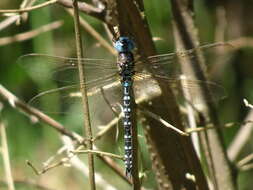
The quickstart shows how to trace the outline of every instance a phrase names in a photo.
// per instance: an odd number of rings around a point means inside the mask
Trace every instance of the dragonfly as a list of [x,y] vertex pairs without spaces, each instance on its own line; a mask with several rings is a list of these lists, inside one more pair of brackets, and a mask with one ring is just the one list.
[[[139,93],[140,85],[149,86],[157,81],[177,87],[181,85],[193,92],[195,88],[197,88],[204,82],[193,79],[187,79],[187,82],[181,83],[179,63],[179,57],[187,57],[189,60],[195,58],[196,52],[201,50],[205,52],[209,49],[225,45],[222,43],[217,43],[200,46],[194,49],[186,50],[179,52],[151,56],[142,60],[135,60],[133,52],[136,46],[131,38],[121,36],[114,43],[114,47],[118,53],[117,61],[114,61],[102,59],[96,59],[84,58],[80,60],[84,66],[86,80],[85,84],[89,94],[106,86],[118,82],[121,86],[121,100],[115,100],[121,102],[121,109],[123,113],[122,122],[124,133],[124,147],[125,153],[124,157],[125,167],[125,172],[128,177],[132,175],[133,167],[133,146],[132,131],[133,127],[132,114],[133,102],[134,104],[133,94]],[[34,97],[31,102],[45,95],[57,92],[68,91],[77,91],[80,87],[78,76],[77,58],[72,58],[39,54],[28,54],[19,58],[19,62],[37,78],[42,81],[48,78],[61,82],[63,87],[43,92]],[[212,82],[205,82],[218,98],[222,97],[224,93],[223,88]],[[48,66],[53,70],[49,72]],[[32,64],[36,66],[31,67]],[[139,81],[143,82],[141,85]]]

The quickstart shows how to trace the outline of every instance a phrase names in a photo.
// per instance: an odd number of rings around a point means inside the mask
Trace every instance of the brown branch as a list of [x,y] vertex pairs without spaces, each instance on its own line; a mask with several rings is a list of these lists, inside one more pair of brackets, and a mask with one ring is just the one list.
[[238,161],[236,165],[237,165],[238,168],[240,168],[248,164],[250,164],[248,163],[253,161],[253,154],[252,153],[248,155],[239,161]]
[[246,47],[251,47],[252,49],[253,45],[253,38],[249,37],[240,37],[242,38],[233,39],[235,40],[230,40],[229,43],[231,43],[235,49],[238,49]]
[[164,126],[170,129],[183,136],[189,136],[189,134],[184,132],[184,131],[181,130],[172,125],[159,116],[147,110],[146,110],[140,106],[138,107],[141,112],[151,118],[158,121],[159,122]]
[[[247,123],[242,125],[239,130],[236,134],[236,135],[233,139],[233,140],[230,144],[227,151],[228,152],[228,156],[231,161],[234,161],[237,157],[241,151],[243,147],[251,138],[251,136],[253,128],[252,123],[248,123],[247,121]],[[253,110],[250,110],[250,111],[244,120],[245,121],[253,120]]]
[[97,150],[85,150],[79,149],[81,150],[77,150],[71,151],[75,154],[86,154],[91,153],[95,155],[104,156],[118,159],[123,160],[124,160],[124,157],[122,156],[116,155],[111,153],[99,151]]
[[34,10],[39,9],[43,7],[45,7],[49,5],[53,4],[57,2],[57,0],[51,0],[44,3],[41,3],[41,4],[25,8],[17,9],[11,9],[7,10],[9,9],[4,10],[0,10],[0,13],[19,13],[28,12]]
[[[195,175],[192,171],[193,164],[196,165],[195,162],[199,163],[196,157],[190,156],[195,154],[194,150],[191,144],[190,139],[174,133],[170,130],[164,127],[156,127],[162,125],[154,119],[148,117],[143,120],[142,124],[148,126],[144,128],[145,134],[152,161],[152,165],[157,179],[158,185],[160,189],[169,189],[175,187],[175,189],[183,186],[186,188],[194,186],[189,180],[185,180],[185,172],[191,172]],[[121,16],[119,20],[119,25],[123,25],[122,29],[123,35],[129,35],[133,36],[138,48],[138,51],[143,58],[156,54],[155,48],[146,18],[142,11],[140,12],[141,7],[138,7],[135,2],[129,0],[123,1],[117,0],[124,5],[122,9],[117,11]],[[160,109],[145,104],[144,107],[153,111],[167,121],[181,130],[185,130],[183,125],[178,106],[169,84],[160,83],[160,81],[157,81],[162,92],[162,96],[152,100],[152,105],[161,105]],[[122,16],[127,13],[126,18]],[[202,169],[199,166],[198,169]],[[197,182],[198,184],[198,177]]]
[[[12,23],[16,22],[16,25],[19,25],[21,20],[22,18],[22,20],[26,20],[28,15],[25,11],[24,13],[15,15],[13,15],[7,18],[7,19],[0,23],[0,31],[5,28],[12,24]],[[23,0],[21,4],[20,3],[20,8],[23,9],[23,8],[32,6],[33,3],[35,3],[35,0],[30,1],[28,2],[27,0]]]
[[[111,54],[116,55],[116,51],[115,50],[101,35],[88,23],[82,18],[80,16],[80,25],[91,35],[98,41],[101,45],[102,46],[110,52]],[[69,9],[66,9],[67,12],[72,16],[73,16],[73,11]]]
[[36,175],[40,175],[45,173],[50,170],[60,166],[65,165],[68,161],[69,163],[69,159],[71,158],[64,158],[59,161],[55,163],[54,163],[42,168],[43,169],[39,171],[30,161],[26,161],[27,165],[31,167],[32,169],[36,174]]
[[[81,61],[81,60],[84,56],[82,40],[81,34],[81,30],[79,16],[78,4],[77,0],[73,0],[73,7],[74,13],[73,17],[74,19],[75,39],[76,45],[77,61],[79,78],[80,84],[80,91],[82,95],[82,108],[84,120],[83,125],[83,130],[84,134],[88,140],[87,143],[87,147],[89,150],[93,150],[92,132],[90,116],[88,100],[87,91],[85,80],[85,77],[87,73],[85,73],[84,67]],[[94,161],[94,157],[92,153],[88,153],[88,157],[89,177],[90,189],[92,190],[96,190],[95,175]]]
[[[98,155],[96,156],[107,165],[118,175],[125,181],[130,184],[131,184],[131,182],[125,175],[125,174],[120,166],[112,159],[111,158]],[[82,161],[76,157],[73,157],[70,161],[70,162],[75,168],[79,170],[87,176],[88,174],[88,169],[85,165],[84,167],[83,161]],[[73,149],[75,148],[71,145],[69,146],[70,143],[73,144],[72,142],[68,142],[71,140],[67,138],[62,138],[62,142],[63,141],[65,145],[67,145],[69,151],[75,150]],[[98,176],[98,178],[100,178],[102,177],[97,175],[100,175],[98,174],[95,175]],[[98,180],[97,183],[100,183],[101,181],[102,180]]]
[[[72,8],[72,1],[70,0],[51,0],[44,3],[37,5],[25,8],[16,9],[12,9],[0,10],[0,14],[13,13],[22,13],[32,11],[38,9],[57,3],[67,8]],[[86,13],[86,14],[94,17],[102,21],[102,22],[106,22],[106,14],[103,9],[94,7],[94,6],[88,4],[83,2],[78,2],[78,7],[79,11]]]
[[55,22],[45,25],[33,30],[26,32],[18,34],[15,35],[10,37],[6,37],[0,38],[0,46],[3,46],[11,43],[24,41],[35,37],[41,34],[42,33],[59,28],[64,23],[61,21],[55,21]]
[[[232,173],[232,169],[229,162],[228,158],[226,154],[224,143],[220,126],[212,95],[206,83],[200,86],[199,92],[199,96],[202,101],[204,106],[204,111],[205,121],[210,121],[215,128],[216,126],[215,130],[211,130],[205,131],[205,135],[203,139],[207,146],[205,147],[208,153],[210,153],[207,158],[209,162],[208,162],[212,172],[213,177],[213,181],[215,188],[220,189],[235,189],[235,184],[233,180]],[[190,49],[195,47],[199,45],[197,30],[194,25],[193,14],[193,9],[189,9],[189,4],[192,4],[192,0],[171,0],[172,10],[173,15],[177,31],[180,37],[180,41],[186,49]],[[203,56],[200,52],[196,52],[196,58],[188,62],[190,63],[188,67],[182,67],[183,72],[190,69],[192,73],[197,80],[206,81],[206,77],[204,71],[203,73],[204,61]],[[205,178],[201,182],[205,182]]]
[[[80,172],[86,176],[88,175],[88,169],[84,163],[76,156],[77,154],[86,153],[82,151],[84,147],[83,145],[78,146],[75,150],[74,148],[73,141],[72,141],[68,138],[61,138],[63,142],[64,146],[60,148],[57,152],[57,155],[61,154],[65,151],[67,155],[57,161],[54,161],[56,157],[56,155],[51,156],[48,160],[44,162],[42,169],[38,170],[30,161],[26,161],[26,162],[36,174],[36,175],[40,175],[45,173],[52,169],[54,169],[61,166],[68,166],[66,167],[72,166],[77,169],[81,171]],[[99,173],[96,173],[96,178],[100,180],[95,181],[97,185],[106,189],[110,189],[115,190],[117,189],[111,185],[107,183],[107,181],[103,179],[103,175],[102,177]],[[87,152],[91,152],[92,154],[96,154],[101,157],[105,156],[106,157],[111,156],[119,159],[123,159],[123,157],[109,153],[98,151],[91,151],[87,150]]]
[[78,141],[79,143],[83,141],[83,139],[78,135],[74,133],[69,131],[62,125],[48,116],[36,109],[27,105],[27,104],[18,99],[17,97],[12,94],[0,84],[0,95],[4,100],[8,101],[10,105],[14,108],[17,108],[23,112],[29,115],[31,118],[35,117],[39,119],[41,121],[47,124],[52,127],[56,130],[62,134],[67,136],[74,140]]
[[[82,2],[78,2],[78,7],[79,11],[80,11],[86,14],[94,17],[102,21],[102,22],[106,22],[106,16],[104,10],[100,8],[97,8],[86,3]],[[70,0],[58,0],[57,3],[67,8],[73,8],[72,1]]]
[[5,175],[7,182],[8,190],[15,190],[12,174],[11,170],[11,166],[10,162],[8,146],[7,142],[6,129],[5,125],[0,121],[0,135],[1,143],[3,163],[5,174]]
[[15,22],[19,19],[20,19],[20,15],[14,15],[12,16],[11,16],[7,18],[1,22],[0,23],[0,31],[4,29],[5,28],[6,28]]
[[118,117],[116,117],[110,121],[107,125],[103,126],[100,126],[101,129],[103,127],[103,129],[99,131],[93,139],[95,141],[99,139],[111,130],[119,121],[122,117],[123,115],[123,113],[120,113]]

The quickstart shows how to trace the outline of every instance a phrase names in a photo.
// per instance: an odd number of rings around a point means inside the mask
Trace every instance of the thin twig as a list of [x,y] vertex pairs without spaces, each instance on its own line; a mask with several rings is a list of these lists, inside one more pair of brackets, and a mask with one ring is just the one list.
[[56,158],[58,156],[62,154],[67,150],[67,146],[65,145],[61,147],[56,151],[56,154],[55,154],[50,157],[45,161],[43,162],[43,166],[46,167],[50,165]]
[[5,126],[1,121],[0,126],[0,133],[2,149],[3,162],[5,173],[7,183],[8,187],[8,190],[15,190],[15,188],[12,175],[10,161],[8,148],[6,132],[5,127]]
[[42,173],[40,172],[36,169],[36,168],[31,162],[27,160],[26,163],[29,167],[30,166],[35,173],[36,175],[40,175]]
[[[67,163],[69,163],[72,158],[76,156],[75,155],[71,150],[71,154],[70,152],[66,155],[68,156],[63,158],[59,161],[51,164],[50,162],[55,158],[55,156],[49,158],[50,161],[48,161],[48,163],[44,165],[44,166],[40,172],[37,168],[36,170],[36,168],[31,162],[27,160],[26,162],[34,171],[37,175],[39,175],[43,174],[52,169],[63,165],[67,165]],[[59,154],[66,149],[62,149],[62,148],[56,153]],[[79,149],[83,148],[83,145],[79,146],[76,150],[77,151],[79,151]]]
[[[74,18],[75,35],[76,41],[76,46],[78,62],[78,66],[80,85],[80,89],[82,96],[83,111],[84,121],[84,130],[86,134],[87,139],[89,139],[87,142],[87,147],[89,150],[93,150],[92,133],[90,118],[88,101],[87,90],[85,84],[85,75],[83,66],[81,60],[84,56],[83,55],[83,50],[81,34],[80,29],[80,24],[79,15],[78,4],[77,0],[73,0]],[[88,157],[89,175],[90,189],[95,190],[96,188],[95,181],[94,160],[93,154],[89,153],[88,152]]]
[[246,107],[248,107],[252,109],[253,109],[253,105],[249,103],[247,99],[243,99],[243,101]]
[[158,121],[165,126],[171,129],[181,135],[185,136],[189,136],[190,135],[177,128],[172,125],[163,119],[159,116],[139,106],[138,105],[139,110],[148,116]]
[[[88,167],[84,164],[82,160],[80,160],[77,156],[73,156],[69,161],[70,164],[81,172],[85,177],[88,176]],[[109,165],[116,173],[126,181],[127,179],[124,175],[123,172],[118,166],[111,158],[107,157],[103,157],[99,155],[96,156],[99,158],[100,158],[100,160],[105,162],[105,164]],[[98,173],[95,173],[96,183],[98,185],[104,189],[116,190],[117,188],[107,182],[108,181],[104,179],[103,176]],[[73,143],[70,138],[69,138],[65,136],[62,138],[61,138],[63,142],[66,146],[68,150],[67,153],[69,154],[73,154],[72,151],[77,150],[80,148],[84,148],[86,147],[79,146],[79,147],[75,149]],[[126,182],[130,183],[130,181],[128,181]],[[95,146],[94,148],[96,148]],[[110,161],[112,162],[109,162]]]
[[30,11],[35,10],[40,8],[45,7],[49,5],[54,4],[58,1],[56,0],[51,0],[44,3],[41,3],[41,4],[25,8],[21,9],[11,9],[7,10],[9,9],[4,10],[0,10],[0,13],[21,13]]
[[112,158],[116,158],[122,160],[124,160],[124,158],[125,157],[114,154],[106,152],[99,151],[95,150],[75,150],[77,151],[72,151],[73,153],[78,154],[82,153],[86,154],[89,153],[96,154],[102,156],[107,156]]
[[[69,164],[76,166],[79,169],[87,175],[88,174],[88,170],[85,165],[82,164],[84,163],[77,161],[80,159],[75,155],[85,153],[91,153],[100,157],[110,157],[122,160],[124,160],[125,159],[121,156],[110,153],[94,150],[81,150],[84,148],[83,145],[80,146],[75,149],[74,150],[72,145],[68,146],[67,157],[61,158],[61,160],[51,164],[45,165],[40,171],[29,161],[27,161],[27,163],[32,169],[36,174],[36,175],[40,175],[45,173],[52,169],[53,169],[60,166],[66,166]],[[109,184],[107,184],[100,174],[96,174],[96,183],[102,187],[107,187],[107,188],[112,190],[116,190],[116,188]],[[70,143],[65,143],[68,144]]]
[[245,171],[252,170],[253,168],[253,164],[246,164],[248,165],[244,165],[238,169],[242,170],[240,171]]
[[235,49],[239,49],[245,47],[253,47],[253,38],[251,37],[242,37],[232,40],[228,41],[231,43]]
[[37,29],[22,33],[18,34],[15,35],[10,37],[6,37],[0,38],[0,46],[3,46],[11,43],[24,41],[35,37],[40,34],[45,32],[59,28],[64,23],[61,21],[56,21],[49,24],[42,26],[38,28]]
[[[104,22],[106,22],[106,14],[103,9],[95,7],[91,5],[84,2],[78,2],[78,7],[79,11],[86,13],[86,14],[94,17]],[[65,7],[68,8],[73,8],[72,3],[72,1],[70,0],[58,0],[58,4],[60,4]]]
[[[244,145],[251,139],[251,135],[252,133],[253,127],[252,123],[245,122],[243,123],[247,123],[245,125],[243,124],[240,128],[236,135],[233,139],[233,140],[230,144],[227,150],[228,156],[231,161],[234,161],[237,157],[238,155],[241,151]],[[253,119],[253,110],[250,110],[250,111],[244,120],[245,121],[252,121]]]
[[253,153],[252,153],[248,155],[244,158],[237,162],[236,166],[237,164],[237,167],[241,168],[239,167],[243,167],[243,165],[245,165],[249,163],[249,162],[253,160]]
[[15,15],[11,16],[7,18],[1,22],[0,23],[0,31],[6,28],[12,24],[13,23],[17,21],[20,17],[20,15]]
[[[189,89],[187,88],[182,88],[187,85],[187,79],[185,75],[181,75],[180,77],[184,80],[179,81],[181,82],[180,89],[181,90],[185,101],[184,104],[186,108],[187,123],[188,123],[190,129],[196,129],[197,127],[196,120],[194,116],[194,108],[190,103],[193,97],[192,96]],[[197,155],[199,159],[201,159],[200,146],[199,137],[197,133],[193,133],[195,134],[191,134],[191,138]],[[181,61],[185,61],[183,57]]]
[[[81,145],[74,149],[73,141],[69,138],[66,136],[62,136],[62,140],[65,147],[61,147],[57,152],[57,154],[61,154],[64,150],[66,152],[67,156],[60,159],[60,161],[57,161],[53,163],[51,163],[56,157],[56,155],[51,156],[46,162],[48,163],[44,164],[43,165],[43,169],[39,170],[29,161],[27,161],[27,163],[37,175],[40,175],[45,173],[52,169],[54,169],[61,166],[72,166],[79,170],[80,170],[80,172],[86,176],[88,175],[88,169],[84,163],[77,157],[78,151],[82,151],[82,149],[86,147],[82,145]],[[98,173],[96,173],[96,184],[103,188],[112,190],[116,190],[116,188],[110,184],[108,184],[106,180]],[[105,155],[104,155],[102,151],[100,155],[98,150],[97,152],[97,156],[100,158],[104,158],[104,156],[109,156],[110,154],[105,153]]]
[[4,99],[8,101],[10,105],[14,108],[18,108],[19,109],[23,112],[27,114],[32,118],[36,117],[38,119],[52,127],[56,130],[62,134],[67,136],[74,140],[78,141],[79,143],[83,142],[83,138],[81,137],[77,134],[73,132],[69,131],[62,125],[45,114],[34,108],[29,106],[25,103],[20,100],[15,96],[12,94],[0,84],[0,96]]
[[118,117],[116,117],[110,121],[107,125],[103,126],[99,126],[99,127],[103,127],[103,129],[97,133],[93,140],[94,140],[94,141],[99,139],[103,136],[115,126],[119,121],[122,117],[123,115],[123,113],[120,113]]
[[[199,127],[192,129],[190,128],[186,129],[186,132],[189,133],[196,133],[201,132],[205,130],[212,129],[214,129],[214,126],[210,124],[206,125],[208,126],[203,127]],[[253,121],[249,120],[248,121],[240,122],[231,122],[224,124],[226,125],[220,126],[226,128],[230,128],[234,126],[235,125],[240,125],[244,126],[242,125],[252,124],[253,122]]]
[[55,168],[66,164],[69,160],[70,159],[61,159],[61,160],[57,162],[52,164],[45,167],[40,171],[36,169],[36,168],[30,161],[26,161],[26,162],[34,171],[37,175],[40,175],[45,173],[50,170]]
[[[101,35],[88,23],[82,18],[80,16],[80,23],[83,28],[98,41],[101,45],[102,46],[110,52],[111,54],[116,55],[116,51],[115,50]],[[72,17],[73,15],[73,11],[69,9],[65,9]]]
[[[8,18],[2,22],[0,24],[0,31],[7,27],[15,22],[16,22],[16,25],[19,25],[21,21],[21,19],[24,20],[26,20],[28,16],[29,15],[25,12],[21,14],[10,13],[10,14],[14,14],[15,15],[8,16]],[[28,0],[23,0],[21,4],[20,3],[20,8],[23,9],[23,8],[32,6],[33,2],[34,4],[36,0],[32,0],[28,2]]]

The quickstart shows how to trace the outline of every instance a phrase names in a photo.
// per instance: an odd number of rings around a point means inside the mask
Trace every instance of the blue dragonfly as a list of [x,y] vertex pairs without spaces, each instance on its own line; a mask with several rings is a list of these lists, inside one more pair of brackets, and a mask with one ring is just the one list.
[[[133,149],[132,140],[132,111],[132,106],[135,100],[133,100],[133,94],[138,94],[143,93],[142,89],[145,88],[146,97],[154,92],[148,92],[151,86],[151,91],[156,90],[157,85],[157,81],[164,83],[173,87],[177,87],[182,86],[190,91],[193,98],[197,99],[195,94],[200,86],[204,82],[189,78],[182,83],[181,74],[179,65],[179,57],[185,57],[188,59],[194,59],[197,51],[207,52],[225,44],[223,43],[217,43],[200,46],[194,49],[186,50],[180,52],[151,56],[145,59],[139,60],[134,60],[134,56],[133,52],[135,47],[134,43],[129,37],[120,37],[115,41],[114,46],[118,53],[118,61],[111,61],[103,59],[91,59],[87,58],[81,59],[84,69],[86,80],[86,87],[90,96],[103,89],[122,86],[120,88],[120,94],[111,93],[113,98],[108,98],[114,102],[121,102],[123,115],[122,121],[123,121],[125,149],[125,159],[126,175],[131,177],[133,168],[132,157]],[[68,100],[76,92],[80,90],[80,85],[78,75],[77,58],[71,58],[41,54],[29,54],[21,57],[18,61],[38,80],[43,81],[49,79],[56,80],[61,87],[45,91],[40,93],[31,100],[32,105],[36,104],[35,102],[42,97],[56,93],[62,93],[63,102]],[[223,96],[223,88],[211,82],[205,82],[218,98]]]

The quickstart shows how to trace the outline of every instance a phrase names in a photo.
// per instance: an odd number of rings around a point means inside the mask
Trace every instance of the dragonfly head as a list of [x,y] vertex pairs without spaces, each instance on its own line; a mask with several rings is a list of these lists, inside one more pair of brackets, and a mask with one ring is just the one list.
[[117,41],[114,44],[115,49],[120,53],[123,52],[128,52],[133,50],[134,48],[134,43],[130,38],[126,37],[119,37]]

